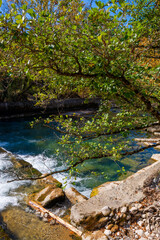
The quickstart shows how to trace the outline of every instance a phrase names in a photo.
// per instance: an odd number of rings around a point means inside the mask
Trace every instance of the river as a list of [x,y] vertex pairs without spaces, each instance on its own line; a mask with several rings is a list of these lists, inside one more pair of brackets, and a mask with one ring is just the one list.
[[[44,173],[54,170],[63,169],[65,162],[56,159],[55,151],[58,146],[56,134],[48,128],[39,125],[32,129],[30,128],[29,124],[32,119],[22,119],[2,120],[0,122],[0,146],[22,158],[32,164],[33,167]],[[74,180],[75,188],[80,192],[88,197],[90,194],[93,188],[107,181],[111,181],[119,179],[117,171],[123,167],[125,167],[127,173],[132,173],[150,164],[149,160],[152,154],[156,152],[156,150],[152,148],[142,153],[137,154],[130,157],[123,158],[121,162],[117,163],[111,159],[100,159],[87,161],[81,169],[82,170],[78,177]],[[23,195],[14,191],[20,185],[28,184],[27,181],[7,183],[7,181],[12,179],[12,173],[3,170],[10,169],[11,163],[9,157],[4,153],[0,153],[0,172],[1,176],[0,183],[0,208],[1,210],[10,204],[16,206],[23,197]],[[127,138],[132,142],[132,146],[137,144],[131,140],[135,137],[143,137],[147,136],[147,133],[143,131],[131,131]],[[59,174],[53,176],[63,183],[66,182],[67,173]],[[72,185],[71,183],[73,179],[67,179],[67,187]],[[118,135],[116,137],[121,141],[122,136]],[[105,175],[100,174],[103,171]],[[96,174],[91,173],[96,171]]]

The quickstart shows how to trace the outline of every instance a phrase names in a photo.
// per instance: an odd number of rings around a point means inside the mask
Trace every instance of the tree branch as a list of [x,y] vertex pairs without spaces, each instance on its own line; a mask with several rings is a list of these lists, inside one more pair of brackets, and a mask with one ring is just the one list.
[[[66,168],[62,170],[53,171],[45,175],[46,176],[34,177],[25,178],[19,177],[17,175],[17,179],[14,179],[7,181],[8,183],[16,181],[29,180],[36,180],[45,178],[51,175],[53,175],[55,174],[67,172],[77,166],[88,160],[93,159],[97,159],[106,157],[110,157],[113,155],[110,153],[106,153],[108,154],[104,154],[86,158],[81,158],[78,156],[79,159],[81,159],[77,161],[73,164]],[[138,149],[132,151],[128,151],[120,154],[122,159],[125,156],[129,156],[135,154],[136,154],[150,148],[155,147],[159,145],[160,145],[160,141],[155,144],[150,145],[148,146],[142,147]]]

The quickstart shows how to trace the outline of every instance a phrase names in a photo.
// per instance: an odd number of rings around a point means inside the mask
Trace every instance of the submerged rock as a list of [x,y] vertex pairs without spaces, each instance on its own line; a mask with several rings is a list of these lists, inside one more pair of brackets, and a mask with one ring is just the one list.
[[47,176],[48,174],[47,173],[42,175],[39,177],[44,177],[42,178],[37,180],[38,185],[39,184],[46,185],[51,185],[56,188],[58,188],[62,187],[62,183],[60,182],[56,179],[51,176],[52,175]]
[[[6,226],[10,233],[16,238],[13,239],[20,240],[24,239],[27,240],[75,240],[82,239],[75,235],[70,231],[61,225],[51,225],[42,221],[33,214],[31,213],[27,213],[22,209],[19,207],[12,207],[7,209],[1,213],[3,220],[3,221],[6,225]],[[3,238],[6,240],[10,240],[9,238],[7,239]]]

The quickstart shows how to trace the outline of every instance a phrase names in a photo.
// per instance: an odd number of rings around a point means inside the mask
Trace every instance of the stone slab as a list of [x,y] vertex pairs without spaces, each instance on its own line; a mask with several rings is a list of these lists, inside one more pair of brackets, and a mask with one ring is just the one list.
[[75,188],[71,187],[67,189],[66,188],[65,193],[66,197],[69,199],[72,204],[77,204],[75,203],[86,201],[88,198],[78,192]]
[[154,160],[156,157],[157,161],[155,163],[140,170],[133,175],[122,181],[112,182],[108,184],[104,184],[99,193],[95,196],[83,202],[75,204],[71,209],[71,218],[72,224],[86,228],[87,228],[86,220],[90,219],[90,222],[94,222],[93,220],[97,221],[98,216],[101,216],[102,208],[107,206],[112,209],[116,209],[126,205],[128,205],[134,202],[138,202],[145,197],[144,191],[144,187],[149,186],[154,177],[160,172],[160,154],[154,154]]

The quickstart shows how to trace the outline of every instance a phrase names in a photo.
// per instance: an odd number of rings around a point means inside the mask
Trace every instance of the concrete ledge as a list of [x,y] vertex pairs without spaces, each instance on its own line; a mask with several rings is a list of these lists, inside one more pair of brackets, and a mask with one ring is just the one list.
[[96,223],[104,216],[103,212],[104,208],[108,208],[111,212],[124,206],[128,206],[132,203],[141,201],[145,198],[145,194],[144,189],[148,186],[150,186],[153,180],[160,172],[160,154],[155,154],[153,159],[157,160],[155,163],[142,169],[133,175],[122,181],[113,182],[104,184],[99,193],[99,194],[83,202],[75,204],[71,209],[71,218],[72,224],[77,225],[75,226],[80,226],[85,229],[90,230],[94,229]]

